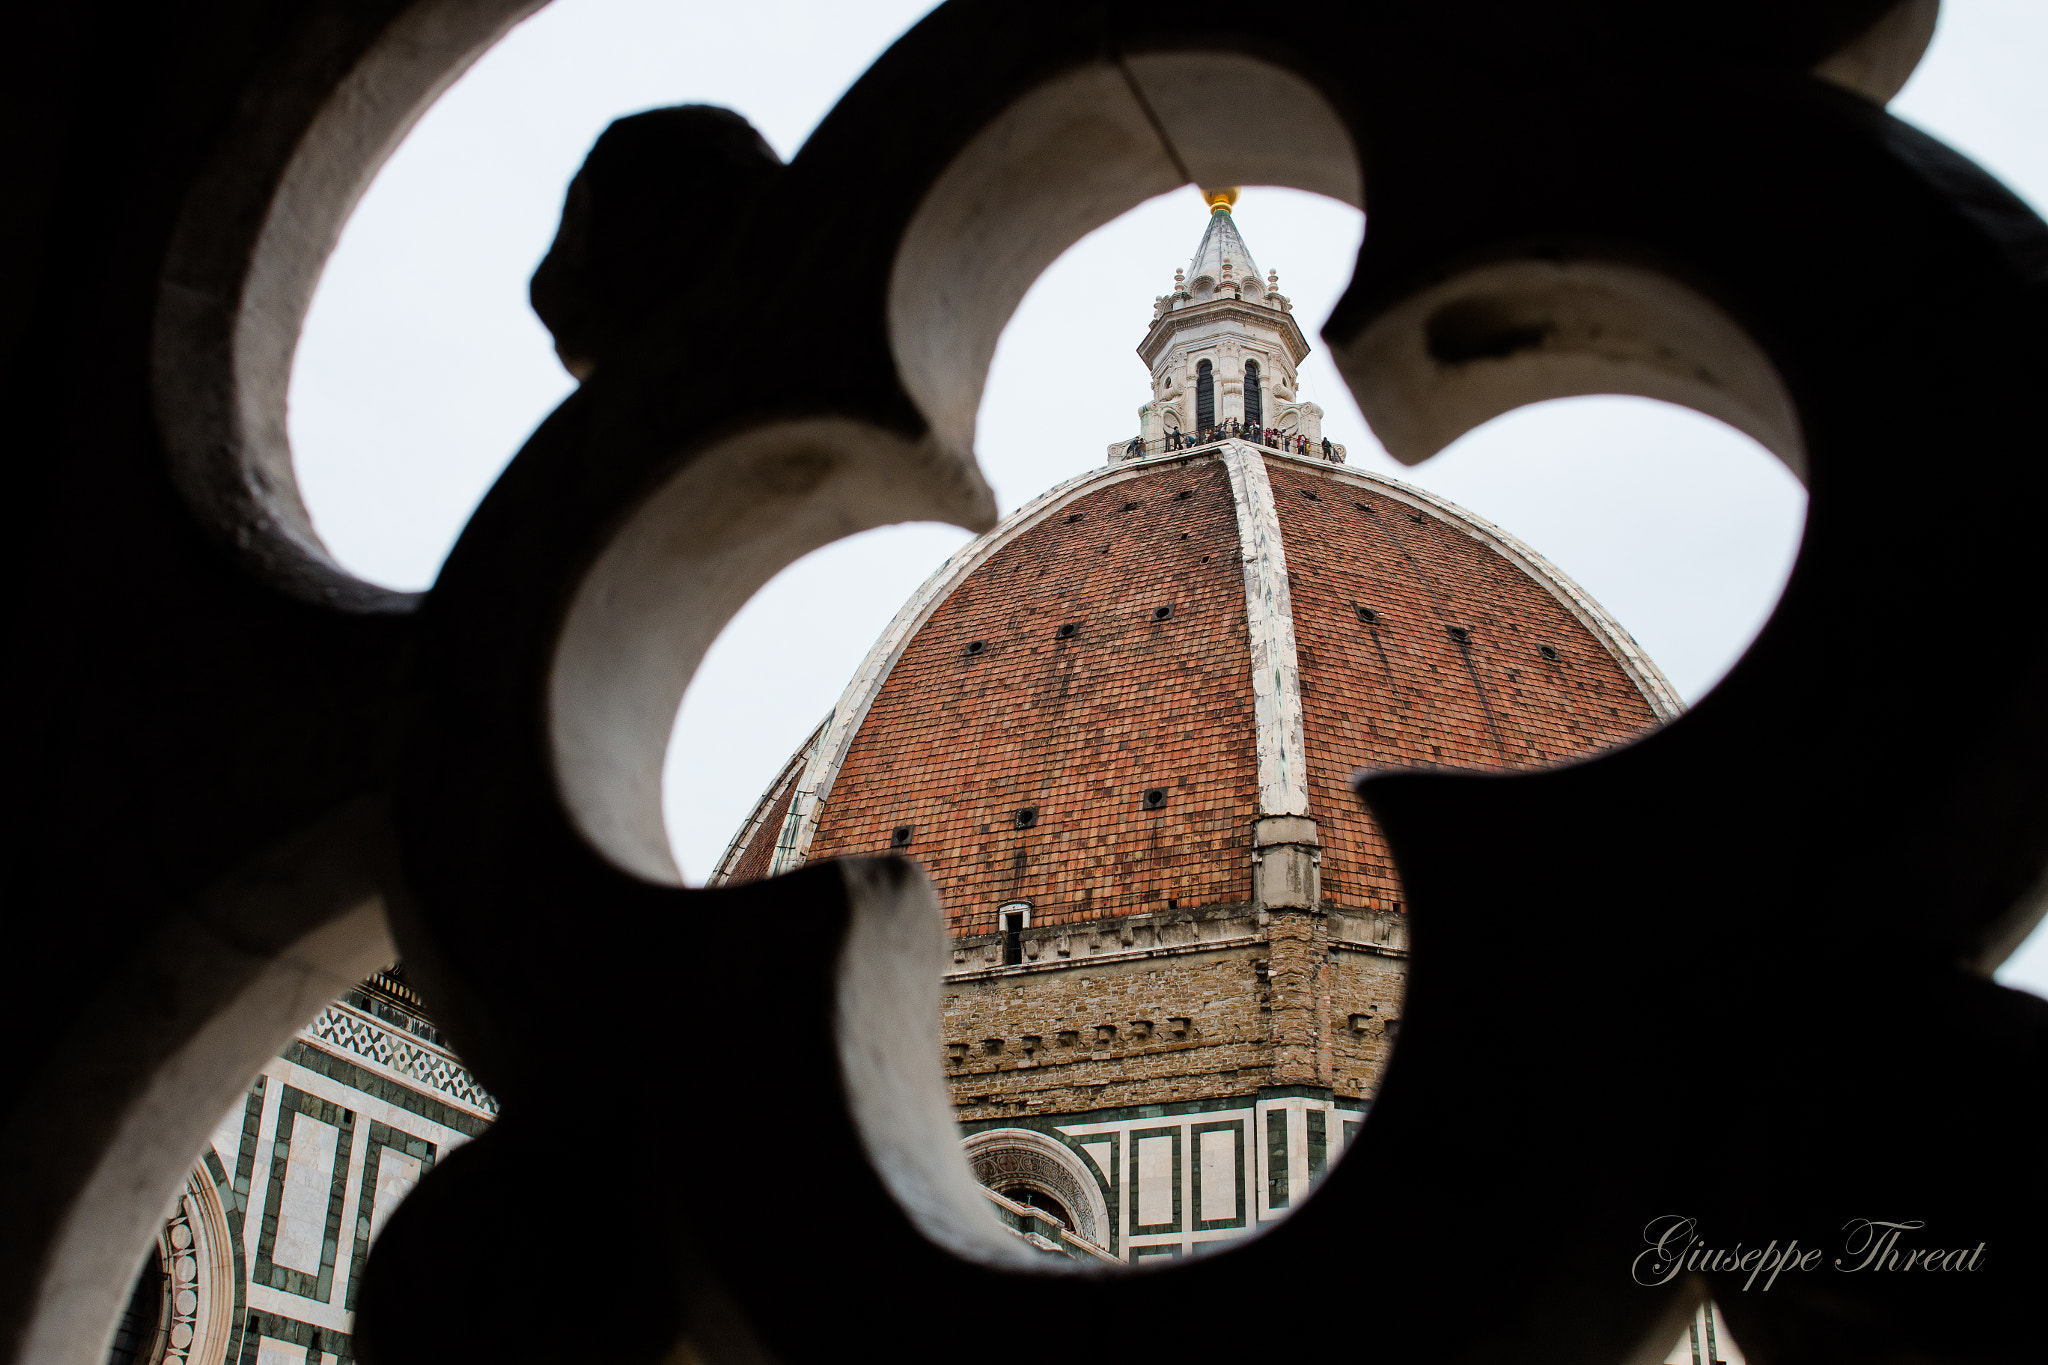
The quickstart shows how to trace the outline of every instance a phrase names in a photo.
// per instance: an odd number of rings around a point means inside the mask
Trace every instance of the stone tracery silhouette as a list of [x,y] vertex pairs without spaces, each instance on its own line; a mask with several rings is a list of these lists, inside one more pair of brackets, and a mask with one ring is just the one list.
[[[1040,1309],[1098,1344],[1219,1353],[1258,1346],[1264,1326],[1198,1311],[1242,1278],[1320,1280],[1362,1242],[1384,1249],[1353,1340],[1391,1358],[1624,1360],[1690,1301],[1626,1279],[1646,1219],[1674,1210],[1828,1246],[1843,1219],[1901,1211],[2007,1247],[1977,1279],[1848,1280],[1718,1296],[1753,1359],[2022,1360],[2033,1347],[2042,1188],[2020,1183],[2043,1119],[2044,1008],[1977,975],[2031,926],[2048,837],[2043,643],[2014,626],[2038,594],[2034,442],[2048,230],[1975,166],[1881,113],[1926,39],[1916,3],[1724,7],[1696,24],[1619,5],[1301,6],[1278,35],[1235,6],[1033,14],[955,0],[884,56],[787,167],[717,159],[700,120],[592,172],[632,183],[682,165],[728,194],[714,274],[752,281],[759,305],[729,327],[768,354],[805,336],[830,298],[844,349],[817,384],[707,423],[695,392],[735,337],[694,327],[700,299],[585,294],[586,380],[510,466],[422,603],[358,586],[321,559],[272,431],[298,314],[348,203],[410,110],[524,8],[442,0],[324,15],[305,5],[253,54],[207,48],[183,139],[167,151],[131,258],[163,263],[160,292],[110,290],[99,318],[135,336],[155,309],[155,369],[111,364],[95,382],[121,412],[154,411],[183,509],[157,491],[156,442],[45,412],[41,450],[97,449],[126,500],[45,484],[56,523],[101,528],[110,572],[56,586],[31,623],[42,638],[175,627],[216,647],[146,681],[215,751],[131,738],[138,786],[186,795],[166,866],[91,871],[74,800],[40,815],[26,948],[66,989],[23,988],[48,1030],[6,1121],[9,1359],[92,1360],[127,1287],[136,1248],[234,1088],[311,998],[385,961],[384,905],[422,990],[505,1110],[498,1129],[433,1170],[372,1255],[359,1344],[363,1358],[657,1359],[684,1335],[702,1358],[822,1358],[875,1316],[907,1359],[943,1350],[955,1327],[931,1303],[973,1304],[1014,1284],[946,1128],[930,1041],[930,895],[900,863],[848,863],[715,894],[674,887],[646,777],[693,662],[751,589],[808,548],[866,525],[921,516],[985,525],[992,508],[971,460],[973,402],[1000,327],[1036,272],[1093,225],[1177,183],[1287,183],[1371,204],[1357,277],[1323,332],[1389,449],[1418,460],[1493,413],[1546,396],[1617,389],[1692,403],[1754,433],[1806,478],[1814,494],[1802,560],[1770,625],[1713,697],[1646,742],[1579,767],[1506,779],[1383,774],[1361,788],[1394,843],[1415,918],[1414,973],[1401,1046],[1358,1152],[1294,1220],[1225,1256],[1113,1283],[1080,1275],[1032,1282]],[[583,981],[617,1027],[687,1035],[744,1030],[812,1109],[746,1137],[747,1160],[803,1181],[704,1180],[736,1157],[687,1079],[650,1098],[608,1151],[638,1200],[553,1208],[550,1297],[531,1293],[531,1190],[576,1155],[587,1096],[627,1087],[530,1006],[542,973]],[[860,1237],[789,1313],[789,1228],[821,1187]],[[1968,459],[1967,518],[1912,506],[1921,452]],[[68,792],[105,754],[78,738],[31,751],[31,789]],[[1716,1123],[1644,1129],[1703,1074],[1724,1087]],[[1913,1159],[1869,1139],[1903,1088],[1912,1104]],[[47,699],[64,737],[110,695],[96,682]],[[732,970],[777,925],[777,993]],[[53,240],[32,268],[81,275],[90,246]],[[1910,628],[1997,652],[1982,666],[1901,638]],[[1560,905],[1531,871],[1563,859],[1586,894]],[[1942,736],[1909,756],[1882,736],[1920,716]],[[124,587],[160,546],[162,597]],[[1523,1040],[1545,1020],[1570,1040],[1537,1058]],[[1037,1345],[981,1339],[991,1359]],[[43,364],[85,364],[75,339]]]

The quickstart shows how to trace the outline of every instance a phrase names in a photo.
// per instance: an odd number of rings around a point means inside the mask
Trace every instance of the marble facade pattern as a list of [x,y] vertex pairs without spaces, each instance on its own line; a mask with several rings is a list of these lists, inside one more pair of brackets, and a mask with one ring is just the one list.
[[355,1299],[369,1250],[396,1208],[442,1155],[486,1130],[498,1105],[452,1053],[430,1041],[431,1027],[381,1020],[347,1002],[332,1004],[253,1080],[245,1097],[223,1115],[164,1234],[171,1358],[195,1365],[345,1365],[352,1360]]
[[1202,1254],[1283,1218],[1302,1202],[1354,1137],[1366,1108],[1308,1087],[1278,1087],[1244,1100],[1208,1101],[969,1124],[966,1142],[971,1158],[983,1142],[1022,1130],[1060,1141],[1095,1184],[1109,1224],[1094,1239],[1125,1263]]
[[400,1033],[361,1011],[338,1002],[324,1009],[307,1032],[312,1041],[368,1062],[412,1085],[421,1085],[482,1116],[493,1119],[498,1111],[498,1103],[451,1052]]

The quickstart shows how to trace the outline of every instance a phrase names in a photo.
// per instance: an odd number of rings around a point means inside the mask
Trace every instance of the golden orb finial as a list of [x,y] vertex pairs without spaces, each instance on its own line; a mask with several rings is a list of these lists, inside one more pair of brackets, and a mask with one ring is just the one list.
[[1232,186],[1221,188],[1203,188],[1202,193],[1212,212],[1219,210],[1229,212],[1239,198],[1241,187]]

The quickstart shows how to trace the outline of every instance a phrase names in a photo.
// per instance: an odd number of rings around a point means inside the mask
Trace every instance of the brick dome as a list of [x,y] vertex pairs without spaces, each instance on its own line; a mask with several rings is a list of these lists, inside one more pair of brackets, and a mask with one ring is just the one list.
[[[1046,1175],[1076,1227],[992,1189],[1012,1230],[1116,1260],[1187,1255],[1287,1216],[1360,1128],[1402,1022],[1408,937],[1403,893],[1383,838],[1347,784],[1356,769],[1381,765],[1524,769],[1622,743],[1680,709],[1673,691],[1623,630],[1559,571],[1500,529],[1419,489],[1349,468],[1294,385],[1307,346],[1272,273],[1262,285],[1223,205],[1138,346],[1153,378],[1136,437],[1110,446],[1108,464],[1053,488],[952,557],[901,610],[829,715],[766,791],[712,878],[714,884],[770,875],[825,857],[895,853],[919,861],[936,885],[950,935],[939,1025],[952,1098],[970,1144],[1058,1165]],[[1092,1191],[1089,1219],[1071,1207],[1073,1190]]]
[[1347,784],[1357,769],[1378,766],[1517,768],[1552,763],[1621,743],[1678,709],[1673,691],[1628,635],[1582,591],[1530,549],[1469,512],[1395,481],[1238,439],[1116,463],[1057,487],[957,554],[904,608],[830,718],[784,770],[722,863],[716,881],[743,880],[827,856],[898,852],[917,859],[934,879],[955,936],[994,933],[999,905],[1030,902],[1034,929],[1152,911],[1250,903],[1258,822],[1297,815],[1313,822],[1322,910],[1397,910],[1402,896],[1383,841]]

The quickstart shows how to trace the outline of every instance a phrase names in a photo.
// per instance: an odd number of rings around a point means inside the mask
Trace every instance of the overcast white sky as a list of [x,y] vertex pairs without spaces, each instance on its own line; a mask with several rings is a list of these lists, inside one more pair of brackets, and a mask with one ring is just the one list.
[[[556,0],[491,51],[429,111],[378,177],[342,236],[311,309],[292,376],[290,429],[301,487],[319,530],[342,563],[368,579],[405,588],[427,587],[476,502],[533,428],[573,387],[526,302],[526,281],[552,238],[567,183],[597,135],[618,115],[683,101],[723,104],[746,115],[785,159],[877,54],[932,6],[919,0],[755,0],[744,8],[654,0]],[[1746,647],[1774,604],[1797,548],[1805,495],[1786,472],[1747,437],[1688,411],[1632,398],[1584,398],[1534,406],[1490,423],[1416,470],[1402,470],[1383,454],[1320,349],[1301,369],[1302,386],[1356,466],[1393,474],[1452,498],[1520,535],[1577,579],[1632,631],[1689,700],[1704,695]],[[951,527],[891,527],[830,546],[783,572],[728,626],[690,687],[669,752],[665,806],[679,861],[693,881],[708,871],[768,780],[827,708],[908,593],[967,536]],[[978,453],[1005,511],[1056,481],[1100,463],[1105,443],[1131,435],[1148,376],[1134,352],[1156,296],[1191,254],[1206,217],[1194,190],[1151,201],[1080,242],[1038,281],[1002,338],[980,416]],[[2048,199],[2048,6],[2033,0],[1947,0],[1932,51],[1892,109],[1989,166],[2039,211]],[[1277,269],[1311,339],[1346,281],[1365,222],[1349,207],[1292,191],[1247,189],[1236,218],[1261,269]],[[2037,932],[1999,976],[2048,995],[2048,932]]]

